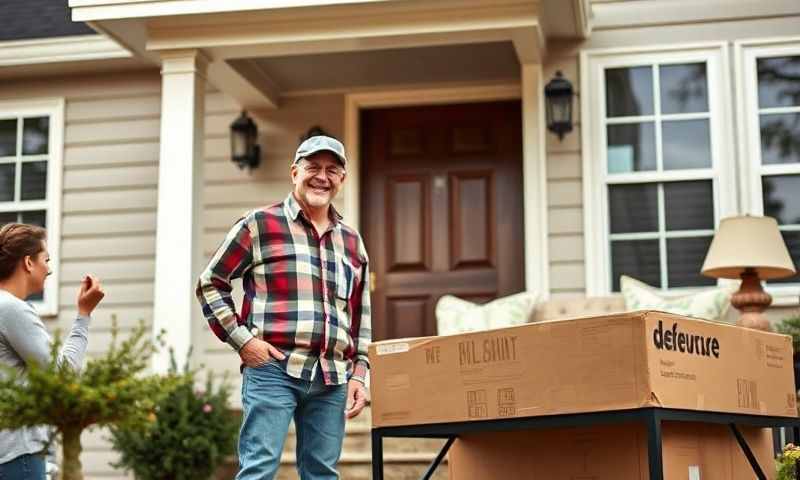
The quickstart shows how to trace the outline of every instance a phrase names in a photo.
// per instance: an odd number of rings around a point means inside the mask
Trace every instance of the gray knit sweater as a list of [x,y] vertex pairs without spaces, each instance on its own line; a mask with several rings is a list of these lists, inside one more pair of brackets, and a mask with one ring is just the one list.
[[[0,289],[0,365],[14,368],[24,373],[28,365],[33,362],[44,364],[50,361],[51,338],[38,315],[32,306],[5,290]],[[48,437],[47,427],[43,426],[16,430],[0,430],[0,463],[4,463],[24,454],[41,452]],[[58,356],[58,363],[66,363],[76,369],[81,369],[88,342],[88,326],[90,318],[79,316],[75,321],[70,332]],[[0,369],[0,375],[4,374]]]

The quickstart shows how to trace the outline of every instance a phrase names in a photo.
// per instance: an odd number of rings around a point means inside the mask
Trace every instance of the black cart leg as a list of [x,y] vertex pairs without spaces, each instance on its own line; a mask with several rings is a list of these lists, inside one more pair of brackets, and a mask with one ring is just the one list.
[[378,430],[373,429],[371,443],[372,447],[372,480],[383,480],[383,438],[381,434]]
[[648,452],[650,480],[663,480],[663,469],[661,420],[655,409],[647,416]]
[[422,478],[422,480],[429,480],[447,453],[454,442],[456,438],[455,436],[450,436],[447,441]]
[[758,479],[763,480],[767,479],[756,459],[749,446],[735,424],[730,424],[730,427],[740,447],[745,455]]

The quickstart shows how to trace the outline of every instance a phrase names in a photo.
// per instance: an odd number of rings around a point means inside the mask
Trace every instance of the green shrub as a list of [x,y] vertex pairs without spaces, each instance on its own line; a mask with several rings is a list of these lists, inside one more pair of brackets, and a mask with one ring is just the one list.
[[238,427],[238,419],[231,410],[228,403],[230,389],[225,380],[215,385],[209,372],[204,389],[195,389],[195,371],[190,370],[181,375],[177,387],[157,404],[151,420],[144,429],[132,429],[124,425],[111,427],[113,447],[121,454],[121,460],[113,466],[132,471],[138,480],[194,480],[210,478],[221,462],[234,451]]
[[800,312],[794,316],[784,319],[776,325],[776,331],[779,333],[792,336],[793,342],[794,352],[800,352]]
[[[51,361],[48,365],[29,365],[25,376],[10,369],[6,375],[0,375],[0,429],[15,429],[49,424],[61,438],[63,455],[61,472],[63,480],[83,480],[80,458],[82,448],[80,438],[82,431],[89,427],[117,425],[135,429],[146,425],[156,405],[175,385],[175,376],[144,375],[149,367],[149,360],[160,338],[153,342],[151,329],[142,322],[131,333],[128,339],[117,345],[118,328],[113,320],[111,345],[103,356],[88,360],[84,369],[78,373],[66,364],[57,365],[56,360],[62,344],[59,338],[52,344]],[[49,445],[42,445],[44,451]]]

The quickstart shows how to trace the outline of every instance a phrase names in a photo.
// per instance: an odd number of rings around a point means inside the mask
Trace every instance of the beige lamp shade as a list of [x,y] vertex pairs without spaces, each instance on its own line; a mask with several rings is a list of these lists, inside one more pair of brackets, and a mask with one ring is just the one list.
[[746,268],[753,268],[762,280],[792,276],[796,271],[794,265],[778,228],[777,221],[771,217],[746,216],[728,217],[721,221],[720,226],[713,239],[701,271],[707,277],[738,279]]

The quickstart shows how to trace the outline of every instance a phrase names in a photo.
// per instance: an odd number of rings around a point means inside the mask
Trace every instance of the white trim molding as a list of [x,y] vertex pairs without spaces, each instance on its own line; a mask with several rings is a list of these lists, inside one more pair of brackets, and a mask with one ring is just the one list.
[[[162,84],[160,152],[158,182],[158,199],[153,318],[153,329],[156,334],[162,330],[166,332],[165,340],[174,353],[179,366],[186,360],[191,342],[191,334],[198,307],[194,294],[194,288],[202,266],[202,223],[203,151],[206,57],[199,51],[175,51],[162,54]],[[153,358],[153,368],[159,372],[167,371],[170,364],[169,352],[163,348]]]
[[94,34],[39,39],[0,42],[0,67],[49,63],[128,58],[132,57],[131,53],[106,36]]
[[45,201],[20,201],[5,205],[14,211],[19,211],[32,209],[46,210],[46,224],[51,273],[45,281],[44,301],[31,302],[41,317],[57,316],[59,304],[59,296],[62,196],[62,183],[65,118],[65,99],[60,98],[37,98],[24,100],[0,101],[0,118],[20,118],[36,116],[49,116],[48,154],[41,157],[47,159],[47,196]]
[[[586,294],[590,296],[610,295],[612,289],[609,221],[607,183],[639,183],[702,179],[711,180],[713,185],[715,228],[720,219],[737,213],[734,149],[728,147],[733,138],[733,121],[730,107],[729,64],[726,43],[716,42],[707,44],[673,45],[655,47],[583,50],[580,57],[581,81],[581,109],[585,127],[582,132]],[[709,110],[702,114],[670,115],[670,119],[708,118],[709,122],[711,158],[711,168],[689,170],[641,172],[611,175],[607,173],[607,148],[606,125],[618,121],[606,119],[605,110],[604,70],[608,68],[642,66],[706,62]],[[661,165],[660,128],[655,128],[658,165]],[[664,231],[661,217],[658,238],[663,240],[668,236]],[[660,124],[660,115],[657,110],[650,120]],[[663,255],[661,259],[662,283],[666,274]],[[681,237],[692,236],[692,232],[681,232]],[[657,104],[659,94],[656,88],[653,93]],[[713,230],[701,232],[706,236],[713,235]],[[679,288],[675,292],[687,290]]]
[[743,19],[750,20],[768,18],[800,16],[800,3],[795,0],[704,0],[699,2],[695,0],[652,0],[632,2],[615,1],[607,2],[594,2],[592,6],[594,17],[594,31],[603,31],[626,28],[651,27],[691,23],[698,24],[704,23],[710,24]]
[[[763,109],[759,109],[758,90],[757,59],[761,58],[794,55],[800,55],[800,35],[791,37],[751,39],[734,42],[734,55],[736,94],[737,124],[739,133],[736,144],[738,151],[740,173],[741,171],[739,186],[742,193],[742,212],[757,215],[764,215],[763,201],[762,178],[766,175],[800,175],[800,163],[788,164],[762,165],[760,115]],[[768,284],[767,291],[775,298],[774,305],[797,305],[800,292],[800,285],[794,284]],[[769,109],[769,113],[800,113],[800,107]],[[795,230],[796,226],[785,226],[781,230]]]
[[219,13],[268,9],[294,8],[301,7],[317,7],[346,4],[381,3],[397,0],[228,0],[224,1],[214,0],[169,0],[165,1],[143,0],[69,0],[69,5],[73,10],[73,21],[106,20],[110,19],[199,14],[208,13]]
[[348,153],[348,176],[350,180],[344,191],[344,213],[354,226],[359,227],[360,200],[360,110],[368,108],[392,107],[521,99],[523,116],[523,163],[525,239],[525,273],[526,289],[548,296],[549,270],[547,252],[546,169],[546,159],[544,155],[544,130],[542,94],[543,90],[540,65],[529,65],[522,69],[523,86],[535,88],[534,94],[525,94],[519,83],[492,84],[480,86],[434,87],[422,89],[402,89],[390,91],[353,93],[345,96],[345,146]]

